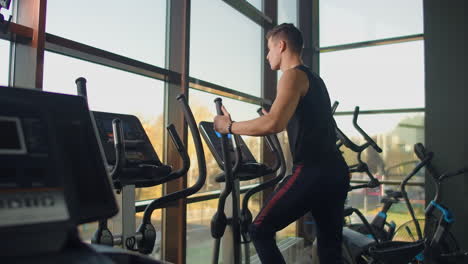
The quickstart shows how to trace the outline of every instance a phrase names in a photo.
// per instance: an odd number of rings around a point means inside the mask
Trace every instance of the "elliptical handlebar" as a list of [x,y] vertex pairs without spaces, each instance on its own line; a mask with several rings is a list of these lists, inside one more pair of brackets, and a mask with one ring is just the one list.
[[[154,210],[164,207],[168,203],[191,195],[201,189],[206,179],[206,163],[200,136],[192,113],[184,95],[178,95],[177,99],[181,105],[184,113],[185,119],[191,131],[198,159],[198,164],[199,176],[196,183],[191,187],[169,194],[154,200],[146,207],[143,218],[143,223],[149,223],[151,219],[151,215]],[[173,172],[167,177],[173,179],[177,178],[185,174],[188,170],[190,166],[190,161],[186,149],[183,145],[174,127],[169,125],[168,129],[176,147],[182,151],[180,153],[184,163],[181,169]]]
[[[422,143],[418,143],[414,145],[414,151],[417,156],[421,161],[425,159],[428,154],[429,153],[425,147]],[[437,180],[438,182],[440,173],[432,166],[432,163],[428,163],[426,166],[426,168],[429,173],[436,182]]]
[[[260,191],[275,185],[283,178],[286,173],[286,162],[277,136],[273,134],[274,135],[269,135],[265,137],[267,142],[271,146],[272,150],[276,157],[274,166],[271,169],[272,174],[279,169],[281,169],[275,178],[258,185],[247,192],[244,197],[242,206],[242,210],[248,210],[248,201],[251,196]],[[263,113],[260,108],[257,112],[260,116],[263,116]]]
[[[248,226],[253,222],[253,217],[248,207],[248,202],[251,197],[255,194],[264,189],[269,188],[279,183],[284,177],[286,173],[286,163],[277,135],[273,134],[265,137],[267,142],[272,148],[272,152],[276,157],[275,161],[275,165],[271,169],[271,173],[276,172],[280,167],[280,172],[274,178],[267,181],[256,186],[248,191],[245,195],[242,201],[241,222],[241,232],[244,239],[244,243],[250,242],[250,237],[248,233]],[[257,112],[262,117],[263,113],[260,108]]]
[[[278,170],[280,168],[281,164],[281,160],[278,155],[283,155],[282,151],[280,147],[279,142],[276,136],[270,135],[271,136],[266,136],[265,139],[268,147],[271,152],[275,154],[276,157],[274,165],[271,167],[271,171],[273,172]],[[257,111],[257,113],[260,115],[258,116],[263,116],[264,114],[261,107]],[[275,145],[275,139],[274,141],[275,136],[278,143],[276,147]],[[280,153],[276,153],[280,151],[282,152]]]
[[[161,208],[174,201],[190,196],[200,190],[203,186],[206,180],[206,163],[202,143],[198,129],[195,122],[193,114],[184,95],[180,95],[176,98],[181,105],[185,120],[191,132],[194,143],[197,156],[199,174],[196,183],[192,186],[187,188],[161,197],[152,201],[145,209],[142,222],[137,231],[139,233],[143,234],[144,240],[138,241],[138,252],[145,254],[150,254],[153,250],[155,242],[155,230],[151,223],[151,217],[154,210]],[[182,143],[174,126],[169,125],[168,128],[171,137],[183,160],[183,167],[167,176],[169,178],[174,179],[186,174],[190,166],[190,161],[186,149]]]
[[120,173],[125,166],[126,161],[125,154],[125,148],[123,130],[122,123],[120,119],[114,119],[112,122],[113,131],[114,145],[116,157],[116,161],[110,172],[111,178],[114,179]]
[[[350,173],[359,172],[365,172],[369,179],[369,182],[365,184],[361,184],[350,187],[349,192],[356,189],[367,188],[374,188],[379,186],[380,184],[379,180],[375,178],[369,170],[368,165],[361,159],[362,152],[370,146],[372,146],[377,152],[381,153],[382,149],[378,146],[374,140],[367,135],[367,134],[357,123],[359,112],[359,107],[357,106],[354,111],[353,116],[353,125],[364,138],[367,141],[362,145],[358,145],[353,142],[335,125],[335,130],[338,138],[340,142],[337,144],[337,148],[341,147],[341,145],[345,145],[345,146],[358,154],[358,164],[350,166]],[[335,113],[339,103],[335,101],[332,107],[332,113]]]
[[[111,166],[109,173],[112,180],[115,180],[122,171],[126,163],[125,150],[124,135],[123,130],[122,123],[120,119],[116,118],[117,119],[112,120],[112,127],[114,143],[114,146],[116,158],[115,164]],[[78,96],[84,97],[88,102],[87,91],[87,80],[83,77],[78,77],[75,81]],[[90,113],[94,123],[94,117],[91,110]]]
[[86,85],[87,81],[84,77],[80,77],[76,79],[75,82],[77,86],[77,94],[80,96],[87,98],[87,90]]
[[[225,184],[224,188],[219,197],[217,210],[211,221],[211,233],[212,237],[216,239],[220,239],[223,235],[227,224],[227,218],[224,212],[226,199],[232,193],[233,187],[233,177],[231,160],[229,156],[228,141],[227,134],[221,134],[221,145],[222,149],[225,180]],[[219,115],[223,115],[222,108],[222,99],[218,97],[214,101],[216,106],[217,114]],[[215,256],[216,260],[217,262],[217,256]]]
[[357,121],[360,110],[359,106],[356,106],[354,111],[353,118],[353,124],[354,126],[358,131],[365,139],[367,143],[371,146],[379,153],[383,152],[382,151],[382,150],[376,143],[373,139],[369,137],[367,133],[358,125]]
[[[428,152],[425,156],[425,158],[419,163],[417,165],[410,174],[407,175],[403,180],[400,186],[400,190],[406,205],[410,213],[412,219],[416,226],[417,235],[419,240],[423,237],[420,225],[416,218],[414,210],[410,203],[408,195],[405,189],[406,185],[411,178],[425,166],[429,164],[430,164],[431,161],[433,157],[433,153],[432,152]],[[437,186],[437,190],[439,189]]]
[[173,172],[167,176],[168,180],[174,179],[179,177],[187,173],[190,167],[191,162],[186,149],[179,136],[174,125],[172,124],[171,124],[167,126],[167,130],[170,136],[173,143],[178,151],[179,154],[182,159],[183,163],[183,167],[178,170],[174,172]]
[[454,172],[446,173],[442,174],[439,178],[439,182],[440,180],[441,182],[446,179],[448,178],[462,174],[464,174],[468,172],[468,167],[464,167],[466,168],[463,168]]
[[335,101],[332,106],[331,108],[331,112],[333,116],[334,114],[335,113],[337,108],[339,104],[339,102],[337,101]]

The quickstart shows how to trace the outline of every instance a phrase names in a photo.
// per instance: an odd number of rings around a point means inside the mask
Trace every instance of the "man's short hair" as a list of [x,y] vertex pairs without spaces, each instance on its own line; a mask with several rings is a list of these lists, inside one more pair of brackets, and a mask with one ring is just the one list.
[[292,51],[296,52],[300,54],[302,50],[303,46],[303,41],[302,34],[293,24],[289,23],[283,23],[281,24],[276,26],[267,32],[266,37],[267,40],[271,38],[274,39],[279,37],[281,39],[285,40],[288,44]]

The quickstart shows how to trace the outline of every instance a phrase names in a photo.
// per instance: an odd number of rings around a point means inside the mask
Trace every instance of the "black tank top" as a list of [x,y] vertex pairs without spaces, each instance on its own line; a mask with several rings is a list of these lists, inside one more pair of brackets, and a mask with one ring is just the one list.
[[301,98],[295,111],[287,126],[287,131],[294,164],[315,164],[332,162],[341,156],[337,150],[336,145],[336,136],[334,122],[332,117],[330,100],[328,92],[324,82],[318,75],[312,72],[305,65],[300,65],[295,68],[305,72],[308,77],[309,83],[309,88],[306,94]]

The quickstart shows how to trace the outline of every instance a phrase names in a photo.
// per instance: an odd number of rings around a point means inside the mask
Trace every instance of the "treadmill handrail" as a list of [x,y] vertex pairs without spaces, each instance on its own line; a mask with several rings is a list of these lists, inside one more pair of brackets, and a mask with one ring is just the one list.
[[[154,210],[161,208],[171,202],[182,198],[187,197],[195,193],[201,189],[204,184],[206,180],[206,164],[204,152],[199,132],[197,127],[195,121],[193,114],[188,104],[185,96],[181,94],[177,98],[182,107],[186,122],[191,132],[195,147],[197,156],[198,164],[198,169],[199,173],[198,178],[195,184],[190,187],[161,197],[152,201],[146,208],[144,212],[143,220],[142,225],[151,222],[151,216]],[[187,170],[183,169],[177,171],[172,173],[175,176],[181,173],[186,174],[188,167]],[[174,128],[174,136],[178,135]],[[186,149],[180,145],[181,151]],[[184,158],[188,160],[188,155]],[[180,138],[178,143],[181,143]],[[186,154],[186,151],[182,152]]]
[[[114,146],[116,158],[115,164],[111,166],[111,170],[109,172],[110,177],[113,181],[117,176],[123,169],[126,162],[125,153],[125,146],[123,133],[123,129],[121,120],[117,118],[112,121],[113,134],[114,140]],[[83,77],[78,77],[75,81],[77,88],[77,92],[78,96],[85,98],[88,102],[87,91],[87,85],[86,87],[87,80]],[[103,156],[107,168],[107,164],[108,166],[107,158],[104,154]],[[90,114],[92,117],[93,122],[95,123],[93,113],[91,110]]]

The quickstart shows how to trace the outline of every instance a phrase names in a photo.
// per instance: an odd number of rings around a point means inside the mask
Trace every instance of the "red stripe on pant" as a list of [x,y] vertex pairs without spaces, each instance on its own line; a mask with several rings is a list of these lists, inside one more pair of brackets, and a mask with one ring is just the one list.
[[277,191],[268,204],[261,212],[256,218],[254,222],[255,225],[260,225],[265,217],[271,209],[284,194],[288,191],[299,175],[304,165],[298,165],[292,177],[283,185],[281,189],[277,190]]

